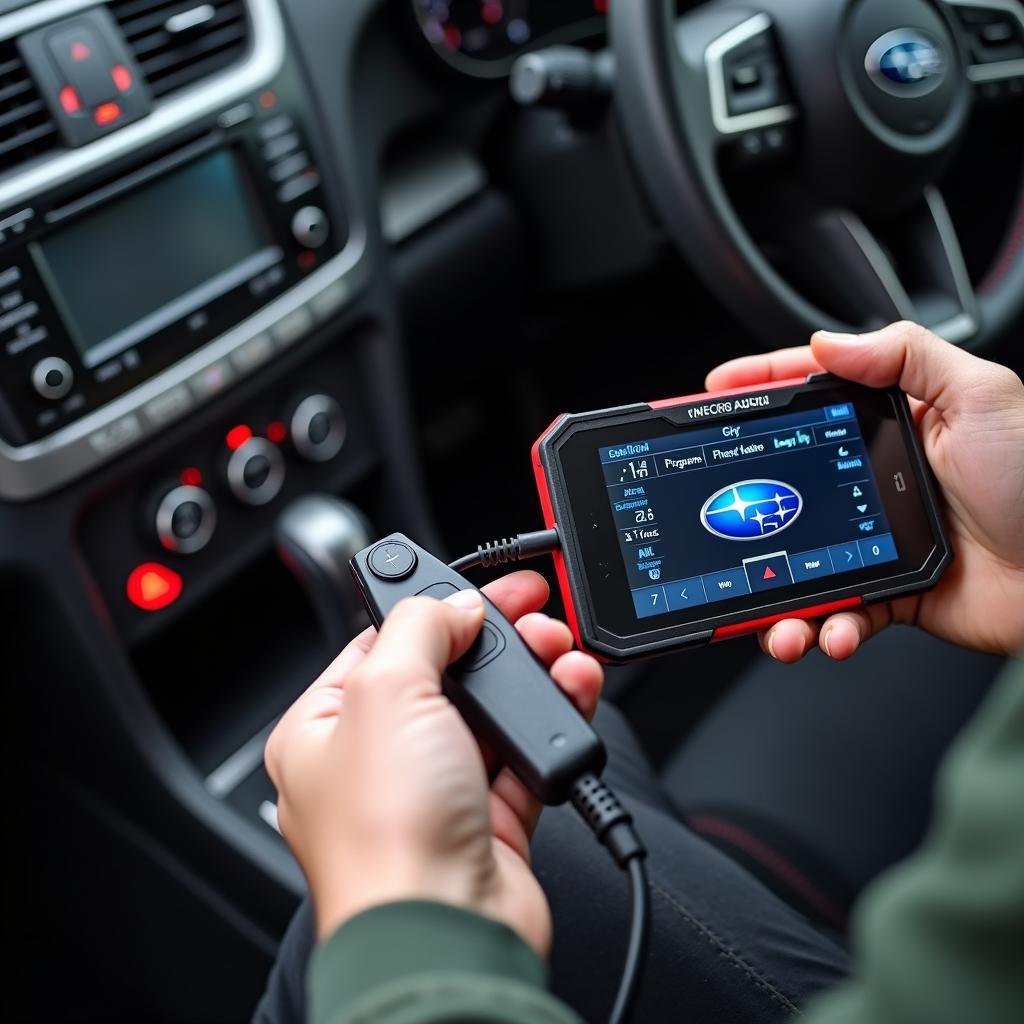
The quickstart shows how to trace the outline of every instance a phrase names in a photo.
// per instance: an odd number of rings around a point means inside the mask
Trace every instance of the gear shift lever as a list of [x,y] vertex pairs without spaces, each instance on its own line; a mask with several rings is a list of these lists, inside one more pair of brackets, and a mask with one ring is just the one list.
[[275,525],[274,540],[278,555],[304,588],[314,608],[328,643],[337,652],[364,626],[369,624],[364,604],[355,586],[349,567],[350,560],[371,542],[369,525],[363,513],[352,504],[326,494],[312,494],[298,498],[284,509]]

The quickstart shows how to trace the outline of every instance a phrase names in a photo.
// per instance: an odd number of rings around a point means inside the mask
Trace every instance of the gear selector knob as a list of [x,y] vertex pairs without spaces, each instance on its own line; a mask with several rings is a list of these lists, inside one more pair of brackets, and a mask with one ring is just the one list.
[[275,546],[281,559],[303,586],[317,614],[327,640],[335,650],[340,650],[360,628],[368,624],[362,599],[358,593],[349,568],[351,558],[371,542],[368,522],[362,512],[350,503],[326,494],[310,494],[297,499],[287,506],[281,514],[275,528]]

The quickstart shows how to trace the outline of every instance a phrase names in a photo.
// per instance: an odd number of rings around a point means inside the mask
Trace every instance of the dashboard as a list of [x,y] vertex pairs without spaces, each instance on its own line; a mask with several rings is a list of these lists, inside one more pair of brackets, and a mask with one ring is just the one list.
[[577,41],[603,32],[609,0],[410,0],[420,31],[428,43],[441,58],[462,72],[481,77],[496,77],[504,74],[518,55],[540,45]]

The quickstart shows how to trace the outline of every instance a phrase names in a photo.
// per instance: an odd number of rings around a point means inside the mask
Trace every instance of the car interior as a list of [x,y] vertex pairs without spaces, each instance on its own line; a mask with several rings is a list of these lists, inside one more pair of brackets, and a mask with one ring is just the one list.
[[[738,355],[805,343],[813,329],[864,330],[905,318],[1021,372],[1024,354],[1024,2],[1002,0],[0,0],[0,600],[8,834],[3,916],[11,963],[8,1021],[248,1021],[305,882],[277,829],[275,795],[261,758],[272,724],[366,620],[339,559],[397,530],[446,559],[472,552],[482,540],[542,528],[530,447],[556,415],[697,393],[712,366]],[[674,753],[763,655],[753,638],[607,670],[606,698],[622,708],[656,767],[683,771]],[[842,671],[869,701],[878,673],[853,661]],[[828,823],[829,809],[808,803],[793,811]],[[913,648],[891,671],[914,676]],[[554,582],[549,558],[534,564]]]

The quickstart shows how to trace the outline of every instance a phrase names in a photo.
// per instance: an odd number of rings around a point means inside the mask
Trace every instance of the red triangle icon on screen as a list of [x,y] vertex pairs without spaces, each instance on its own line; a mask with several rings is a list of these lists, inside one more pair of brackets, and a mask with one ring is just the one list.
[[772,570],[770,566],[766,566],[763,576],[763,580],[768,580],[776,578],[776,573]]

